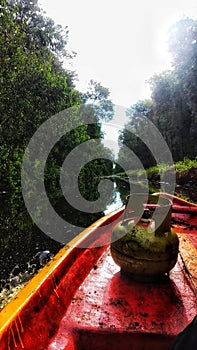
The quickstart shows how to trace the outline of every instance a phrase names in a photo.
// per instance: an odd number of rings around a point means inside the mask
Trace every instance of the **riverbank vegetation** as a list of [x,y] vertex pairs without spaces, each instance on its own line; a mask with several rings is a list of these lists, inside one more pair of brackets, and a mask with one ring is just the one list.
[[[67,50],[69,36],[68,29],[55,24],[52,19],[48,18],[38,6],[37,0],[2,0],[1,4],[0,29],[0,41],[2,49],[0,53],[1,70],[0,75],[0,101],[1,105],[0,126],[0,191],[21,191],[20,179],[21,166],[25,150],[32,136],[42,123],[58,112],[71,108],[78,108],[83,103],[93,103],[95,107],[95,113],[92,126],[83,125],[74,132],[66,135],[54,148],[50,154],[45,168],[46,185],[49,195],[55,198],[61,195],[60,191],[56,187],[61,167],[66,155],[83,142],[92,139],[102,140],[103,135],[101,129],[101,120],[110,120],[113,116],[113,104],[109,98],[109,91],[94,81],[90,82],[89,90],[82,94],[75,87],[76,73],[67,68],[74,58],[76,54]],[[140,120],[150,120],[157,128],[165,140],[172,154],[174,162],[182,161],[186,157],[193,160],[197,154],[197,49],[197,20],[186,18],[175,24],[170,30],[169,48],[172,55],[173,69],[153,76],[149,81],[152,91],[151,99],[139,101],[127,110],[128,123],[120,134],[120,148],[115,171],[120,172],[119,163],[131,168],[130,160],[125,152],[124,146],[128,146],[140,160],[146,169],[156,165],[156,160],[144,142],[137,135],[139,130],[142,126]],[[90,178],[97,179],[111,174],[113,163],[102,161],[98,167],[98,162],[90,162],[86,169],[81,172],[79,186],[82,193],[86,198],[84,183]],[[100,141],[100,147],[103,157],[113,161],[113,157]],[[144,135],[148,132],[142,123]],[[186,166],[185,161],[182,166]]]
[[[175,171],[176,177],[177,179],[181,179],[181,178],[186,182],[193,179],[193,177],[192,173],[196,174],[196,181],[197,179],[197,156],[196,158],[192,160],[188,158],[184,158],[184,159],[185,160],[176,162],[174,165],[161,164],[158,166],[153,166],[145,170],[139,169],[141,170],[128,170],[127,173],[131,178],[140,180],[144,175],[146,173],[147,178],[150,180],[159,179],[159,175],[168,171]],[[118,177],[123,177],[125,176],[125,172],[116,173],[117,178]]]
[[167,173],[173,173],[175,177],[176,183],[175,193],[179,196],[191,201],[197,202],[197,157],[192,160],[185,157],[183,161],[179,161],[172,165],[162,164],[150,167],[151,168],[136,170],[129,170],[125,173],[126,172],[120,172],[115,175],[118,180],[123,181],[129,183],[133,183],[137,184],[146,189],[145,178],[149,183],[149,191],[152,192],[159,191],[160,185],[161,175],[164,175],[164,179]]
[[[197,90],[197,20],[185,18],[178,22],[171,28],[169,40],[169,47],[172,57],[172,69],[153,76],[149,81],[152,91],[151,99],[139,101],[126,110],[128,121],[120,136],[120,151],[117,163],[122,163],[129,167],[130,160],[127,155],[126,147],[132,150],[139,158],[146,169],[157,165],[153,155],[150,151],[145,143],[137,135],[144,135],[147,140],[149,136],[149,128],[150,124],[145,121],[151,121],[157,128],[166,142],[171,152],[174,162],[182,161],[185,157],[194,160],[197,154]],[[188,166],[188,162],[183,162],[181,166],[186,166],[186,171]],[[117,164],[117,173],[121,170]]]
[[[2,0],[0,7],[0,43],[1,47],[0,58],[0,106],[0,186],[0,191],[13,192],[21,192],[20,180],[21,174],[21,166],[25,150],[31,138],[40,125],[59,112],[73,108],[77,111],[81,104],[93,104],[95,113],[92,117],[92,125],[83,125],[73,132],[69,133],[55,145],[54,149],[50,154],[45,170],[46,183],[49,188],[50,197],[59,196],[59,192],[54,187],[65,155],[83,142],[93,139],[100,140],[100,145],[104,158],[109,156],[109,151],[101,142],[103,136],[101,129],[101,120],[109,120],[113,115],[113,105],[109,97],[109,89],[102,87],[98,82],[90,81],[88,92],[81,94],[75,87],[76,73],[65,67],[70,67],[75,54],[67,49],[69,36],[68,28],[55,24],[52,19],[48,18],[38,6],[37,0]],[[89,172],[94,177],[95,171],[97,176],[108,175],[111,171],[111,165],[108,169],[108,163],[94,169],[94,163],[90,163]],[[75,117],[82,121],[83,115],[76,112]]]

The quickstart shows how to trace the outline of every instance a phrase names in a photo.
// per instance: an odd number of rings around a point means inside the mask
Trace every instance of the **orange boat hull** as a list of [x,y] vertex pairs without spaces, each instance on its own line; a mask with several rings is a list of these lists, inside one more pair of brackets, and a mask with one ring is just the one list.
[[120,219],[124,209],[122,208],[103,218],[84,231],[60,251],[21,291],[0,313],[0,350],[18,350],[22,349],[33,350],[80,350],[85,349],[104,350],[110,347],[114,350],[122,349],[129,350],[134,349],[159,350],[170,349],[175,338],[192,320],[197,313],[195,277],[197,277],[197,206],[190,203],[174,197],[173,201],[174,213],[172,219],[173,225],[179,236],[180,242],[180,253],[177,263],[169,275],[162,280],[155,283],[138,283],[122,273],[111,257],[109,247],[112,228]]

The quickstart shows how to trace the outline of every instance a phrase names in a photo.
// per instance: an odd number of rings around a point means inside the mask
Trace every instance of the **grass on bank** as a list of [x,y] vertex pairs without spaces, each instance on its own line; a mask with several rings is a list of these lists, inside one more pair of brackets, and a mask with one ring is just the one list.
[[[176,162],[175,164],[170,166],[163,163],[160,164],[149,168],[145,170],[142,169],[138,170],[128,170],[127,173],[128,176],[140,178],[142,176],[146,174],[147,177],[150,178],[154,175],[158,175],[172,169],[176,169],[174,170],[179,173],[186,172],[195,167],[197,167],[197,157],[194,157],[196,158],[192,160],[188,158],[184,158],[184,159],[185,160]],[[125,177],[125,173],[119,173],[115,175],[121,178],[121,177]]]

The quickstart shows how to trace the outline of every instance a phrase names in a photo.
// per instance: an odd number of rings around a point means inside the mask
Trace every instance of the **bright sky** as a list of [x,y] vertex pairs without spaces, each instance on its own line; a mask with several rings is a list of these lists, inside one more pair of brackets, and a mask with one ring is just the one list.
[[141,99],[146,98],[150,96],[150,91],[148,85],[144,82],[151,77],[154,73],[158,73],[170,67],[171,58],[167,50],[168,29],[170,25],[184,16],[194,17],[197,18],[197,0],[139,0],[137,1],[127,0],[39,0],[39,3],[49,16],[57,23],[68,26],[69,32],[69,47],[78,54],[73,63],[73,69],[77,72],[79,80],[76,87],[81,91],[85,91],[88,83],[92,79],[97,81],[110,90],[112,99],[114,103],[127,107]]

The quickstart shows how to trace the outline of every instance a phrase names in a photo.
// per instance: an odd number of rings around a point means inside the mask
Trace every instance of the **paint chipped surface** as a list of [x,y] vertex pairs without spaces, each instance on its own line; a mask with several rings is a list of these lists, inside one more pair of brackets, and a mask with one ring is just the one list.
[[70,320],[72,314],[72,322],[83,327],[89,326],[113,328],[141,331],[146,332],[175,334],[180,331],[195,316],[197,309],[195,294],[189,282],[184,273],[182,263],[180,259],[170,274],[169,279],[166,275],[162,281],[153,283],[138,283],[119,271],[119,267],[113,262],[109,250],[107,250],[102,257],[98,264],[98,268],[92,271],[81,286],[72,302],[64,321]]
[[[197,312],[196,296],[192,286],[186,275],[182,261],[180,257],[174,268],[170,273],[169,277],[165,276],[163,280],[152,283],[139,283],[134,281],[126,275],[120,272],[120,268],[113,262],[109,248],[103,253],[96,266],[91,271],[73,298],[70,306],[65,316],[62,321],[57,336],[60,340],[63,333],[69,329],[74,340],[76,349],[83,349],[80,344],[91,343],[91,335],[94,341],[98,336],[97,345],[99,344],[99,334],[103,334],[102,341],[110,335],[111,343],[113,333],[115,340],[117,334],[122,335],[126,334],[134,337],[138,334],[166,337],[170,342],[193,318]],[[167,345],[162,340],[161,349],[168,349]],[[154,345],[150,343],[147,348],[154,349]],[[140,343],[136,343],[139,339],[134,344],[140,349]],[[103,346],[97,349],[105,349],[104,344]],[[64,349],[70,349],[69,345]],[[95,346],[93,342],[90,347]],[[130,339],[126,341],[129,344]],[[161,343],[157,342],[157,346]]]

